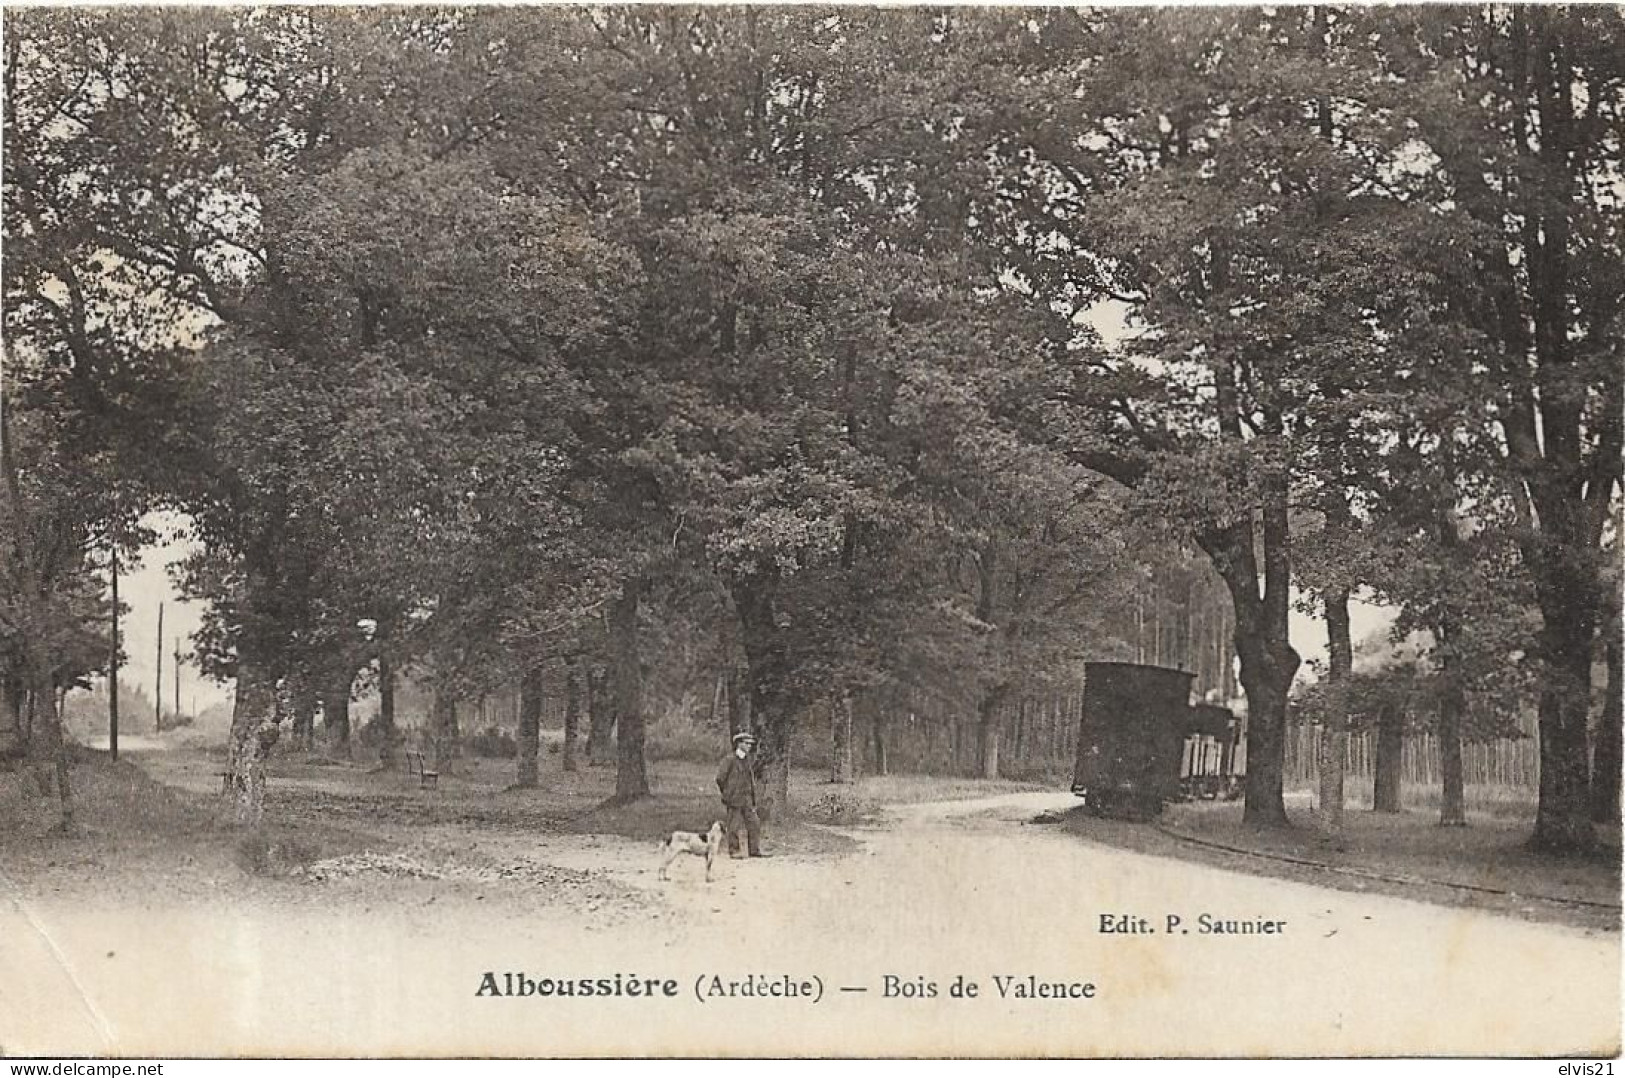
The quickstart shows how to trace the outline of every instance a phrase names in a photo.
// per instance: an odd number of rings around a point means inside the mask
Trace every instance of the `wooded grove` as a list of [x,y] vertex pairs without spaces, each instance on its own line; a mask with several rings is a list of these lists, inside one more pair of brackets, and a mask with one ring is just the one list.
[[[228,767],[238,823],[258,824],[273,751],[358,752],[352,703],[378,700],[365,739],[390,768],[410,742],[405,695],[441,774],[454,773],[470,704],[511,693],[519,786],[546,783],[537,748],[543,716],[565,715],[564,768],[613,759],[618,802],[650,795],[649,759],[678,700],[716,721],[704,750],[721,756],[730,730],[752,729],[772,810],[785,811],[793,747],[816,725],[835,782],[902,763],[902,737],[919,766],[999,777],[1044,733],[1063,741],[1086,660],[1143,661],[1193,671],[1198,695],[1245,712],[1246,821],[1284,827],[1287,735],[1302,715],[1320,726],[1319,817],[1339,827],[1347,740],[1362,726],[1420,714],[1441,743],[1445,823],[1462,823],[1462,745],[1538,717],[1537,848],[1583,854],[1618,816],[1621,724],[1619,574],[1625,170],[1625,15],[1610,6],[1312,6],[1278,8],[88,8],[8,11],[5,18],[3,491],[0,495],[0,722],[50,778],[72,828],[72,769],[61,696],[116,664],[111,560],[139,558],[156,514],[186,523],[178,588],[208,611],[190,653],[235,692]],[[1402,663],[1356,672],[1350,608],[1379,603],[1414,649]],[[1306,678],[1294,610],[1325,624],[1327,662]]]

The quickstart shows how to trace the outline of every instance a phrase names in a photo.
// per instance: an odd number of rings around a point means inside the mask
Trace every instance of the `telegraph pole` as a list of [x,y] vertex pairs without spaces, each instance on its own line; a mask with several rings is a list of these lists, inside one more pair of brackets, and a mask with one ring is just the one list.
[[175,649],[173,654],[174,664],[173,672],[174,680],[174,714],[177,720],[181,713],[181,673],[182,653],[180,647],[180,639],[177,635],[175,639]]
[[161,600],[159,608],[156,653],[155,719],[155,732],[161,730],[161,705],[163,693],[162,686],[162,666],[163,652],[162,645],[163,623],[163,604]]

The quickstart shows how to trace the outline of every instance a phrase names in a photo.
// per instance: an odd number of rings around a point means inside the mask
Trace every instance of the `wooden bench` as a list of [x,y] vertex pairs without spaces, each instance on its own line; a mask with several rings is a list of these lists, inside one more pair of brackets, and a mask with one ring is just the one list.
[[425,788],[437,788],[438,771],[427,769],[425,762],[425,754],[420,751],[409,750],[405,752],[406,766],[406,773],[409,778],[414,773],[414,769],[419,776],[421,786]]

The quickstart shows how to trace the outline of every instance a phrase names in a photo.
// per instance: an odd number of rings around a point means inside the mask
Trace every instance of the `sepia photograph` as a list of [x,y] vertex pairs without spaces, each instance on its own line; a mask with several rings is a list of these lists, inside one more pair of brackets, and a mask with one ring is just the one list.
[[1531,1074],[1608,1075],[1621,1049],[1622,532],[1625,494],[1625,7],[1575,4],[1197,6],[231,5],[11,6],[3,11],[0,417],[0,1056],[9,1060],[845,1059],[1537,1059]]

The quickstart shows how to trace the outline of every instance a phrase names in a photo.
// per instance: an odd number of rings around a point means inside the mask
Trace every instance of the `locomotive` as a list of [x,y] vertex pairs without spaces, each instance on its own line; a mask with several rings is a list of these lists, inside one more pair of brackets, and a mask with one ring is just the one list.
[[1230,710],[1219,705],[1190,703],[1193,673],[1162,667],[1120,662],[1092,662],[1085,665],[1084,694],[1072,791],[1083,798],[1087,811],[1100,816],[1140,820],[1154,819],[1167,801],[1230,798],[1238,795],[1244,774],[1243,725]]

